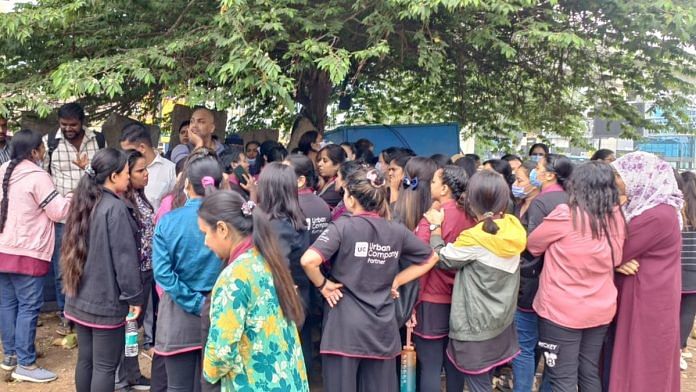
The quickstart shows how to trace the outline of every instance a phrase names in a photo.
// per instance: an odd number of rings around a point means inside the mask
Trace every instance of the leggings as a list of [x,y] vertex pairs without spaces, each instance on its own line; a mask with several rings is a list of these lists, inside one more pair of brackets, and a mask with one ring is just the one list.
[[417,359],[419,367],[419,372],[418,374],[420,391],[424,392],[435,391],[440,391],[441,385],[441,375],[443,367],[445,368],[447,391],[462,391],[464,384],[464,375],[452,366],[445,365],[449,363],[446,354],[446,348],[449,340],[448,337],[437,339],[425,339],[418,336],[414,336],[414,342],[416,347]]
[[201,388],[201,349],[193,351],[165,357],[165,363],[167,375],[168,392],[200,392]]
[[114,388],[114,380],[117,366],[125,345],[125,327],[114,329],[97,329],[76,324],[76,328],[78,340],[78,360],[75,373],[76,392],[112,392]]
[[681,300],[680,319],[680,330],[681,334],[680,338],[681,348],[685,348],[687,345],[688,338],[693,328],[694,323],[694,319],[696,316],[696,293],[689,294],[682,294]]

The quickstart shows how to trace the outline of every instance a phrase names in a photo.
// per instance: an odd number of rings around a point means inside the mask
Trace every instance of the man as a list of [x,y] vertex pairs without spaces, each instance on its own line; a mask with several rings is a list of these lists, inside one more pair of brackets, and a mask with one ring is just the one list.
[[145,188],[145,194],[148,200],[157,212],[162,198],[173,189],[176,181],[175,168],[174,163],[165,159],[157,152],[153,146],[150,133],[146,126],[140,123],[132,123],[127,125],[123,128],[120,143],[121,148],[125,150],[137,150],[144,156],[149,178],[147,186]]
[[8,120],[0,116],[0,165],[10,160],[9,143],[9,138],[7,134],[8,132]]
[[171,156],[173,162],[176,163],[180,160],[187,158],[190,153],[195,149],[204,147],[215,151],[218,155],[224,151],[224,145],[212,138],[215,131],[214,115],[212,111],[204,107],[200,107],[193,110],[188,131],[189,136],[190,146],[183,144],[175,147]]
[[[46,150],[44,161],[44,169],[50,173],[57,190],[63,196],[74,191],[83,175],[84,171],[97,151],[105,146],[103,135],[84,128],[85,114],[83,108],[77,103],[69,103],[60,107],[58,112],[59,122],[59,129],[44,136],[43,140]],[[63,316],[65,298],[62,292],[62,280],[60,274],[59,263],[64,222],[55,224],[55,236],[56,240],[51,263],[55,279],[56,300],[60,311],[61,324],[56,332],[64,336],[71,332],[71,328]]]

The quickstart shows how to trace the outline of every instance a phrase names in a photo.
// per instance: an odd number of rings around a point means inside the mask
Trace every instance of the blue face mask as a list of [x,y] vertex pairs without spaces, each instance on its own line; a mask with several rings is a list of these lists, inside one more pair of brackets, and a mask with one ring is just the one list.
[[530,177],[530,183],[535,187],[539,188],[542,186],[542,182],[538,179],[538,174],[536,169],[533,169],[530,173],[529,179]]
[[531,158],[530,159],[534,162],[539,162],[542,157],[541,155],[533,155],[529,157]]
[[247,159],[249,164],[253,166],[256,162],[256,158],[252,159],[248,159],[250,158]]
[[527,191],[526,193],[524,187],[513,185],[512,186],[512,193],[515,198],[519,199],[523,199],[527,197],[528,193]]

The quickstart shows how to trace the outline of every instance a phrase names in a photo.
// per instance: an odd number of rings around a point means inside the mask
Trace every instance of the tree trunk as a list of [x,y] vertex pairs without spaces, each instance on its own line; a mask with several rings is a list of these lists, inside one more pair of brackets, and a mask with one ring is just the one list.
[[301,75],[299,82],[299,86],[296,99],[303,107],[299,115],[305,119],[301,118],[294,122],[289,146],[292,148],[296,147],[301,135],[310,130],[316,130],[323,134],[325,130],[327,115],[327,108],[332,90],[332,85],[326,72],[317,69],[313,69]]

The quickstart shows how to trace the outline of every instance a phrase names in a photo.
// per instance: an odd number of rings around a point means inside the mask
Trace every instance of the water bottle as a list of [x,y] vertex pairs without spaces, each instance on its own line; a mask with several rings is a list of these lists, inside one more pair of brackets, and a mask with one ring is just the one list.
[[[127,322],[125,332],[125,357],[137,357],[138,353],[138,326],[136,320],[132,320]],[[129,313],[128,318],[131,318],[133,315]]]

